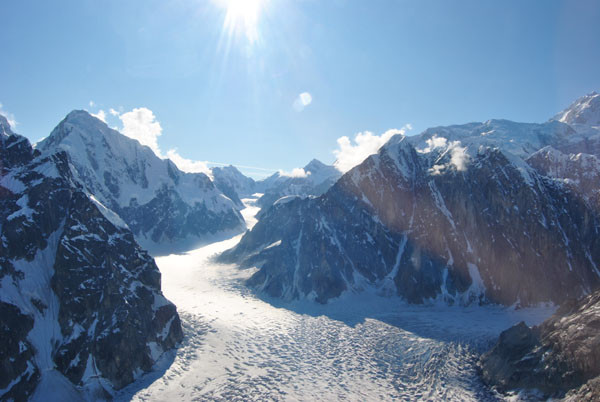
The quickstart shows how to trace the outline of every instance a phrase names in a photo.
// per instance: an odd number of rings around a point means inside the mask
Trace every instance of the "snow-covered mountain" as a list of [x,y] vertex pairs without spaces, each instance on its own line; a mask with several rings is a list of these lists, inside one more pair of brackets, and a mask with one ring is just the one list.
[[498,148],[524,159],[541,148],[549,145],[559,148],[571,136],[576,134],[575,130],[567,124],[552,120],[543,124],[529,123],[519,123],[506,120],[489,120],[483,123],[472,123],[442,127],[429,128],[419,135],[407,137],[408,141],[416,148],[421,150],[428,149],[437,145],[444,139],[449,143],[460,140],[460,145],[475,151],[481,146]]
[[256,181],[242,174],[238,169],[233,166],[211,168],[211,172],[215,186],[236,203],[239,208],[243,208],[241,198],[247,198],[256,193],[262,194],[257,203],[264,211],[282,197],[298,197],[305,198],[309,196],[317,196],[322,194],[326,191],[341,177],[341,173],[334,167],[314,159],[302,169],[298,169],[299,174],[288,175],[278,172],[262,180]]
[[267,178],[256,183],[256,189],[264,195],[258,200],[258,204],[265,210],[282,197],[286,197],[291,196],[305,198],[309,196],[319,196],[325,192],[341,177],[341,173],[333,166],[324,164],[317,159],[313,159],[302,169],[304,174],[296,176],[286,176],[278,172]]
[[0,400],[23,400],[32,396],[34,400],[46,400],[49,394],[58,400],[77,400],[83,392],[89,400],[108,396],[112,390],[121,388],[149,370],[165,351],[174,347],[182,338],[180,321],[175,308],[161,293],[161,276],[152,258],[138,246],[131,231],[123,221],[83,187],[75,176],[68,153],[59,151],[42,155],[33,149],[26,139],[11,132],[6,119],[0,115],[0,291],[0,353],[3,363],[0,367]]
[[256,192],[257,184],[253,179],[244,175],[234,166],[230,165],[225,167],[215,167],[211,168],[211,172],[215,186],[235,203],[238,208],[245,208],[241,200],[241,199],[249,197]]
[[600,94],[593,92],[578,99],[567,108],[556,115],[553,119],[576,127],[581,126],[600,126]]
[[126,222],[140,244],[151,251],[182,249],[222,231],[239,230],[243,227],[243,220],[233,202],[214,186],[209,177],[201,173],[183,173],[169,160],[159,159],[152,150],[110,128],[103,122],[84,111],[73,111],[55,128],[49,136],[35,146],[46,156],[61,151],[67,152],[77,177],[83,184],[88,192],[92,194],[103,204],[114,211]]
[[523,322],[503,332],[500,336],[498,342],[489,352],[482,356],[480,363],[483,378],[485,382],[503,392],[510,391],[517,392],[526,390],[536,396],[533,400],[542,400],[538,398],[563,398],[567,401],[600,401],[600,351],[598,347],[600,336],[598,329],[600,305],[600,291],[597,291],[579,301],[569,300],[554,315],[537,327],[530,328]]
[[[258,223],[235,248],[223,254],[220,259],[260,268],[248,283],[270,295],[289,299],[308,298],[323,302],[347,292],[373,288],[385,293],[397,294],[409,301],[418,303],[438,298],[454,304],[481,301],[528,305],[549,301],[559,303],[569,297],[578,297],[600,287],[600,246],[598,209],[563,177],[551,176],[558,168],[533,168],[523,160],[549,144],[559,148],[574,136],[582,135],[568,124],[556,121],[540,124],[515,123],[503,120],[493,120],[486,122],[430,129],[415,137],[394,136],[381,150],[347,173],[321,197],[280,203],[264,213]],[[590,174],[591,197],[599,186],[590,172],[579,172],[573,167],[558,176],[573,175],[572,181]],[[575,166],[595,166],[592,158],[567,156]]]

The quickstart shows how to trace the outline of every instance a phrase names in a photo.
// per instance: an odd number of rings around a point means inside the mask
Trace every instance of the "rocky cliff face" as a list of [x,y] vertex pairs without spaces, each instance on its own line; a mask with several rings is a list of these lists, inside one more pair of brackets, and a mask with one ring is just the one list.
[[276,203],[234,249],[223,254],[222,259],[260,268],[249,283],[270,295],[290,299],[305,297],[324,302],[345,292],[375,287],[384,293],[397,294],[410,302],[421,303],[429,299],[441,298],[450,303],[494,302],[510,305],[516,303],[527,305],[548,301],[560,302],[569,297],[577,297],[600,286],[600,272],[595,265],[600,257],[597,214],[575,192],[537,173],[519,158],[495,148],[481,147],[470,153],[456,143],[443,143],[418,152],[405,137],[396,136],[378,152],[343,176],[328,192],[318,198]]
[[75,176],[67,152],[57,152],[42,156],[33,151],[27,140],[14,134],[5,125],[0,136],[0,153],[4,162],[0,179],[0,322],[2,364],[0,368],[0,398],[24,400],[36,390],[43,393],[46,387],[67,384],[64,392],[87,391],[92,397],[105,396],[131,382],[143,372],[149,371],[163,352],[174,347],[182,337],[181,325],[174,305],[164,298],[160,290],[160,273],[152,258],[138,246],[127,225],[81,186]]
[[83,111],[73,111],[53,131],[48,137],[35,146],[46,156],[62,150],[68,154],[78,180],[82,183],[86,190],[107,207],[114,211],[125,221],[136,237],[138,242],[147,249],[156,252],[166,249],[173,250],[189,248],[194,244],[222,231],[241,230],[243,226],[243,219],[232,201],[220,192],[205,173],[182,173],[171,161],[158,158],[152,150],[110,128],[104,123]]
[[480,363],[484,381],[502,392],[513,390],[534,390],[541,391],[544,397],[563,397],[567,393],[567,400],[596,400],[600,399],[600,324],[600,290],[578,301],[569,300],[550,318],[538,327],[530,328],[521,323],[502,333],[497,344],[481,358]]
[[585,153],[571,154],[564,153],[548,146],[533,154],[527,159],[527,163],[542,174],[557,181],[580,195],[582,199],[589,203],[592,208],[600,211],[600,162],[597,156]]

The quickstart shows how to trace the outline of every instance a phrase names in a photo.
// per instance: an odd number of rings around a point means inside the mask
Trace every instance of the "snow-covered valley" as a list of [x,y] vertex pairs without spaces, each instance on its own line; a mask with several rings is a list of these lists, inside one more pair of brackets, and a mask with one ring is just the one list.
[[[481,383],[476,370],[477,357],[494,342],[501,331],[523,320],[529,325],[539,324],[555,310],[551,307],[519,310],[496,307],[478,307],[418,306],[405,304],[396,297],[383,297],[367,292],[337,299],[323,305],[307,301],[284,302],[256,295],[243,284],[254,270],[240,270],[236,265],[215,264],[210,257],[235,245],[241,239],[241,235],[182,254],[156,258],[161,271],[163,292],[177,307],[182,320],[185,337],[180,347],[157,364],[156,370],[117,393],[116,400],[156,401],[197,400],[375,400],[387,399],[414,400],[498,400],[500,396],[490,391]],[[253,198],[243,200],[247,207],[242,213],[250,227],[255,223],[254,216],[258,211]]]

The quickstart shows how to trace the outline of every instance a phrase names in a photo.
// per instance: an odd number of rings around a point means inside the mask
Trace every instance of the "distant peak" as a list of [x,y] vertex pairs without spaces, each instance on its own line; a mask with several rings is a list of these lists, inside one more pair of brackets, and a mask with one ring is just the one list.
[[316,159],[312,159],[304,168],[305,171],[310,170],[317,170],[328,166]]
[[571,124],[598,126],[600,125],[600,95],[595,91],[579,98],[568,107],[556,115],[553,119],[564,123]]

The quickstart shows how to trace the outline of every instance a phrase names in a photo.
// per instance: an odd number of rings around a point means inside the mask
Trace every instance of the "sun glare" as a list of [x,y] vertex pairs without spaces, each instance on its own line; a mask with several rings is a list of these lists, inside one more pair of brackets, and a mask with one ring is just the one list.
[[226,11],[223,28],[230,35],[237,33],[243,33],[250,43],[254,43],[258,38],[258,31],[257,26],[261,10],[264,4],[264,0],[219,0],[218,2]]

